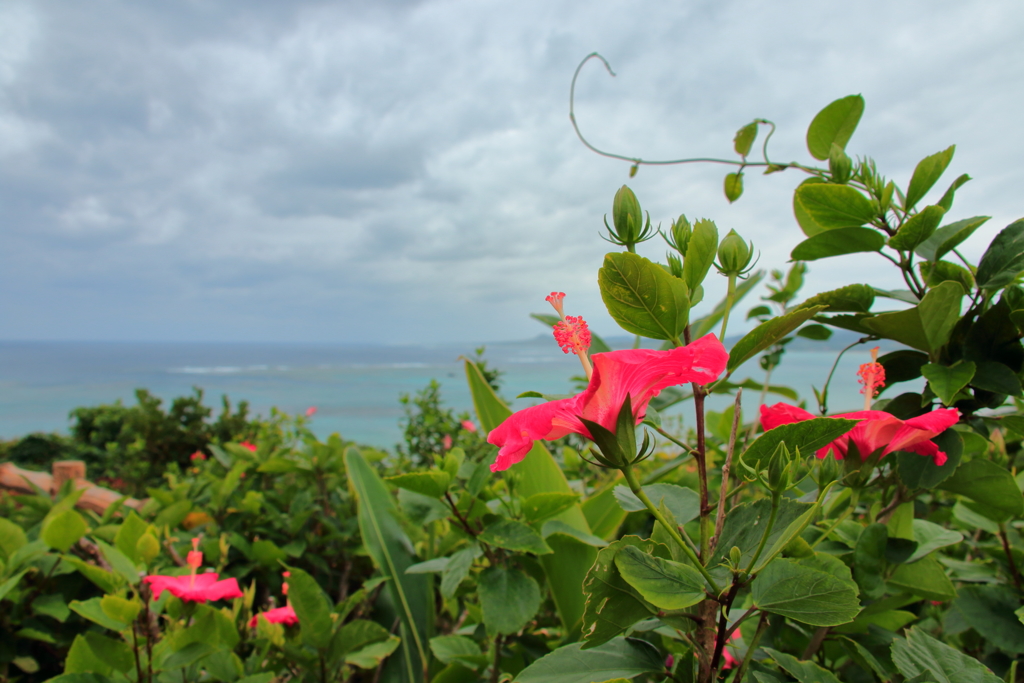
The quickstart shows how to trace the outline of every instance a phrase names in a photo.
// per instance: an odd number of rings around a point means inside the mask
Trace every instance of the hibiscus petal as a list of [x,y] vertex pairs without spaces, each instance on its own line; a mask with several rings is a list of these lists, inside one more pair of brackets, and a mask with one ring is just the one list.
[[487,442],[500,447],[496,462],[490,466],[492,472],[502,471],[521,461],[532,448],[534,441],[542,439],[551,440],[559,438],[571,432],[581,433],[586,431],[575,415],[579,396],[551,401],[516,412],[488,434]]
[[784,425],[815,418],[813,414],[799,407],[780,402],[771,406],[761,405],[760,409],[762,426],[765,431]]

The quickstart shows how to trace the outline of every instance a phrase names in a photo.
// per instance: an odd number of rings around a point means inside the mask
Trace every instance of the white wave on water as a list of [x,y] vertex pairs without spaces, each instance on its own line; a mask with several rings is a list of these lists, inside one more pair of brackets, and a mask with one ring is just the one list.
[[[174,374],[217,375],[235,374],[245,372],[260,372],[268,370],[270,366],[263,364],[258,365],[242,366],[211,366],[207,367],[197,366],[186,366],[168,369],[167,372]],[[280,371],[286,371],[291,368],[287,366],[277,366],[273,369]]]

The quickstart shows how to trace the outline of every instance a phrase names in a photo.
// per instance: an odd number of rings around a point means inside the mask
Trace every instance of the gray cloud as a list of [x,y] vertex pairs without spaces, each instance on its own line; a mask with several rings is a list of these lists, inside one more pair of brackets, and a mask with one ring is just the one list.
[[[867,2],[852,6],[795,0],[773,3],[474,3],[463,0],[375,3],[260,2],[135,4],[110,0],[98,4],[10,2],[0,8],[0,203],[4,208],[0,311],[8,338],[223,339],[362,341],[491,340],[531,336],[541,330],[526,314],[544,308],[543,295],[556,288],[603,333],[613,331],[596,290],[596,272],[606,247],[597,234],[627,167],[585,151],[567,124],[567,83],[580,58],[597,49],[612,61],[617,79],[591,63],[579,78],[578,119],[595,145],[644,157],[707,155],[730,158],[734,130],[759,115],[775,120],[774,158],[808,160],[802,133],[815,112],[836,97],[861,91],[868,109],[849,150],[875,157],[884,173],[905,183],[918,159],[956,142],[959,150],[947,176],[970,172],[976,179],[959,192],[953,215],[993,214],[994,218],[965,248],[977,256],[998,229],[1018,216],[1016,153],[1024,136],[1015,119],[1021,103],[1024,11],[1015,2]],[[710,217],[754,240],[765,265],[779,267],[801,237],[790,212],[791,190],[801,179],[791,171],[765,178],[750,172],[745,197],[729,206],[721,195],[722,166],[645,168],[630,182],[656,222],[680,214]],[[811,266],[808,294],[849,278],[898,286],[884,265],[865,256]],[[642,253],[660,259],[664,247],[651,242]],[[723,290],[714,280],[706,305]]]

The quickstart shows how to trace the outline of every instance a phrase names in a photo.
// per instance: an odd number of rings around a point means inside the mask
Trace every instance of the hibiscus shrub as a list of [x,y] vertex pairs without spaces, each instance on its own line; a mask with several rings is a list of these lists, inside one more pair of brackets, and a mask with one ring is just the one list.
[[[1024,428],[1022,381],[1024,321],[1024,220],[999,231],[976,267],[956,250],[986,219],[952,219],[953,199],[968,177],[960,176],[931,204],[921,206],[951,161],[953,147],[922,160],[904,188],[883,177],[868,157],[853,161],[845,151],[863,110],[863,99],[853,95],[825,106],[807,129],[808,150],[821,166],[749,158],[762,118],[737,132],[735,170],[724,180],[727,199],[740,199],[746,167],[807,174],[793,197],[797,223],[808,238],[794,249],[789,272],[772,271],[764,300],[747,313],[757,324],[733,343],[723,343],[740,302],[765,276],[752,270],[756,249],[733,230],[721,239],[714,221],[677,218],[666,232],[653,228],[634,193],[625,185],[614,197],[607,240],[623,249],[607,254],[597,277],[610,316],[637,341],[634,349],[612,350],[566,309],[563,293],[548,296],[557,316],[537,316],[584,371],[582,391],[513,412],[495,390],[493,372],[470,358],[464,362],[477,420],[459,423],[427,393],[405,459],[331,439],[324,445],[302,434],[216,448],[168,477],[140,513],[92,515],[74,511],[73,498],[24,497],[8,509],[17,522],[0,521],[0,597],[1,663],[8,678],[51,675],[46,654],[66,655],[62,683],[121,681],[333,681],[582,683],[620,680],[692,682],[1014,681],[1024,646],[1021,522],[1024,504],[1016,469]],[[772,374],[792,338],[825,339],[831,327],[853,331],[869,349],[882,339],[900,347],[861,366],[863,410],[830,415],[827,376],[810,412],[790,388],[771,385]],[[895,266],[908,289],[890,291],[854,283],[798,301],[806,262],[875,252]],[[692,316],[713,268],[727,280],[726,297],[701,318]],[[664,265],[636,253],[661,233],[670,250]],[[758,395],[754,421],[744,422],[743,391]],[[659,413],[675,405],[693,412],[684,424]],[[712,413],[708,399],[731,395],[732,407]],[[739,374],[758,358],[761,381]]]

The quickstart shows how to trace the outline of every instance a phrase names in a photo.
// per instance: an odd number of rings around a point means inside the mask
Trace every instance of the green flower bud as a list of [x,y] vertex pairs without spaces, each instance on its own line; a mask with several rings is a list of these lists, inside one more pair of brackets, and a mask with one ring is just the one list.
[[721,273],[728,276],[738,276],[744,274],[753,257],[753,247],[752,242],[748,245],[733,229],[728,234],[722,241],[718,250],[718,268]]
[[616,234],[622,241],[635,243],[643,225],[643,217],[641,207],[636,196],[628,186],[624,185],[617,192],[613,201],[613,222]]
[[684,275],[683,265],[682,261],[678,255],[671,252],[667,252],[668,270],[674,277],[682,279]]
[[852,160],[839,145],[832,143],[829,159],[829,166],[833,181],[836,183],[844,184],[851,178],[853,167]]
[[739,568],[742,557],[742,552],[738,546],[733,546],[729,552],[729,556],[730,562],[733,567]]
[[829,453],[825,458],[819,461],[818,486],[820,490],[839,477],[839,467],[834,457]]
[[790,454],[784,443],[780,443],[773,455],[771,457],[768,464],[768,479],[767,484],[769,489],[776,493],[782,493],[789,489],[791,481],[790,474],[790,467],[791,461]]
[[666,242],[684,258],[692,235],[692,227],[685,215],[681,214],[677,220],[672,223],[671,229],[669,235],[665,236]]

